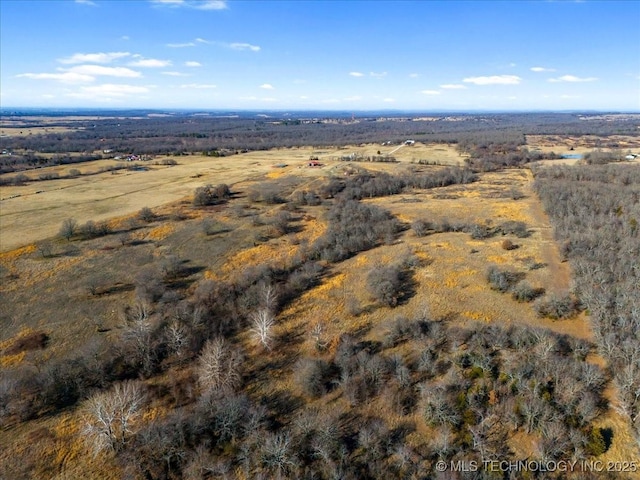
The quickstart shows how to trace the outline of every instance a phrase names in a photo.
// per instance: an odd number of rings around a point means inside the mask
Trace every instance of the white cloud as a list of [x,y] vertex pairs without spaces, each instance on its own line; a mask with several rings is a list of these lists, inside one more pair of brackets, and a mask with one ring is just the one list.
[[550,68],[537,66],[535,67],[531,67],[530,70],[534,72],[553,72],[556,70],[552,68]]
[[65,72],[63,73],[27,73],[16,75],[20,78],[27,78],[37,80],[55,80],[60,82],[73,84],[82,83],[89,83],[94,81],[95,77],[89,75],[73,72]]
[[374,72],[370,72],[370,76],[374,77],[379,78],[385,77],[387,74],[387,72],[382,72],[378,73]]
[[521,82],[521,78],[517,76],[513,75],[496,75],[492,76],[487,76],[469,77],[462,80],[466,83],[471,83],[477,85],[516,85]]
[[196,44],[192,42],[189,42],[185,43],[172,43],[166,44],[167,47],[172,48],[179,48],[194,47],[197,45]]
[[395,99],[391,98],[385,98],[384,97],[383,102],[390,103],[395,102]]
[[247,43],[232,43],[228,45],[230,49],[243,51],[248,50],[255,52],[261,51],[261,47]]
[[355,77],[363,77],[364,75],[363,73],[355,71],[351,71],[353,72],[349,72],[349,75]]
[[197,38],[196,37],[195,42],[204,44],[208,44],[213,43],[205,39],[201,38]]
[[141,59],[128,63],[129,66],[149,68],[161,68],[166,67],[171,65],[171,61],[167,60],[151,59]]
[[78,65],[64,70],[64,71],[83,75],[96,76],[109,76],[127,78],[137,78],[142,76],[141,73],[125,67],[109,67],[98,65]]
[[596,77],[587,77],[583,78],[577,77],[573,75],[565,75],[563,76],[549,79],[549,82],[557,83],[560,82],[569,82],[573,83],[584,82],[590,82],[598,80]]
[[408,77],[413,78],[417,78],[421,75],[417,73],[412,73],[408,75],[410,76]]
[[184,84],[180,86],[180,88],[197,89],[213,89],[217,88],[217,86],[213,84]]
[[186,73],[174,71],[164,71],[160,73],[164,74],[162,75],[177,77],[187,77],[191,75]]
[[223,10],[228,8],[226,1],[222,0],[203,0],[201,1],[193,2],[194,8],[205,10]]
[[91,0],[75,0],[75,3],[85,5],[96,6],[96,3]]
[[274,88],[271,84],[265,83],[260,86],[261,89],[272,90],[274,90]]
[[130,37],[126,35],[124,35],[120,37],[121,40],[126,41],[130,40]]
[[439,86],[441,87],[439,88],[451,90],[458,89],[466,89],[468,88],[464,85],[460,84],[444,84]]
[[202,64],[196,61],[186,61],[185,64],[185,66],[193,68],[202,66]]
[[77,53],[68,58],[64,58],[57,60],[61,63],[66,64],[95,63],[105,64],[120,58],[127,57],[131,55],[129,52],[110,52],[108,53]]
[[436,90],[422,90],[421,93],[427,95],[440,95],[441,93],[440,91]]
[[358,101],[362,100],[362,96],[359,96],[355,95],[357,96],[353,96],[345,98],[343,99],[346,101]]
[[151,0],[151,3],[160,6],[173,7],[171,8],[184,7],[202,10],[223,10],[228,8],[226,1],[222,0]]

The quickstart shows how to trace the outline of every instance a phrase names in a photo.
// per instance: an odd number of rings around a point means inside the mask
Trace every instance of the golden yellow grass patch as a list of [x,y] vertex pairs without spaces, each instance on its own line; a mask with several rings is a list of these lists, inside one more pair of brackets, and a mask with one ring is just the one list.
[[525,204],[517,202],[505,200],[494,205],[492,209],[492,216],[497,219],[515,221],[522,221],[526,222],[529,218],[525,210]]
[[175,226],[169,223],[165,223],[154,228],[149,231],[146,236],[147,239],[159,241],[162,240],[175,231]]
[[0,356],[0,366],[5,367],[13,367],[19,365],[24,359],[27,352],[23,351],[13,355]]
[[223,274],[229,275],[235,273],[240,272],[248,267],[265,263],[280,266],[284,266],[286,261],[294,254],[298,247],[284,241],[276,243],[264,243],[237,253],[230,258],[223,264],[222,269]]
[[487,315],[482,312],[465,310],[466,311],[460,312],[462,316],[472,320],[479,321],[487,322],[491,321],[491,318]]
[[30,254],[36,251],[36,244],[31,244],[25,246],[8,251],[0,253],[0,262],[7,262],[18,258],[25,255]]

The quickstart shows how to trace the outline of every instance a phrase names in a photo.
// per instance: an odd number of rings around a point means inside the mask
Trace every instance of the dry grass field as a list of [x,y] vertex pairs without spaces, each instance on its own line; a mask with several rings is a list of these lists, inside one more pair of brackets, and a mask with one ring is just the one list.
[[[78,178],[37,181],[21,186],[0,186],[0,251],[6,251],[56,234],[62,221],[67,218],[75,218],[78,222],[103,221],[116,216],[131,214],[146,206],[152,208],[186,197],[198,186],[209,183],[213,184],[226,183],[231,185],[245,180],[254,179],[266,174],[271,178],[292,175],[307,177],[321,177],[332,174],[334,167],[342,165],[336,158],[353,153],[375,156],[377,151],[385,148],[391,150],[398,147],[369,145],[348,149],[336,149],[292,148],[253,152],[221,158],[206,157],[197,155],[176,157],[178,165],[168,166],[141,164],[149,169],[145,171],[120,170],[115,172],[94,173],[103,168],[123,163],[112,160],[95,161],[69,166],[46,167],[29,174],[33,176],[54,173],[64,176],[74,167],[84,174]],[[461,160],[453,147],[417,144],[411,147],[402,147],[393,155],[403,164],[422,159],[445,164],[456,164]],[[310,156],[317,156],[324,165],[320,168],[307,166]],[[366,164],[375,166],[384,164]]]
[[[136,269],[173,253],[194,269],[186,281],[195,285],[201,279],[232,280],[250,267],[268,264],[285,269],[291,258],[322,235],[327,227],[325,206],[301,206],[293,215],[294,233],[269,238],[269,222],[282,207],[249,202],[247,192],[258,183],[274,183],[285,195],[335,176],[342,177],[352,166],[340,160],[343,155],[389,153],[395,146],[365,145],[340,149],[292,148],[242,154],[220,159],[196,156],[176,157],[178,166],[149,165],[149,170],[83,175],[78,178],[43,181],[1,189],[0,266],[11,278],[0,286],[1,301],[8,307],[1,315],[0,366],[35,365],[97,339],[107,345],[121,334],[122,322],[119,306],[132,302]],[[512,169],[481,174],[478,182],[409,192],[362,201],[388,210],[407,227],[392,241],[327,267],[319,283],[298,296],[279,313],[275,327],[278,347],[268,353],[258,349],[248,332],[239,333],[237,341],[248,354],[248,393],[255,398],[300,395],[293,369],[296,358],[334,355],[341,336],[349,333],[367,342],[384,344],[396,317],[417,318],[422,314],[458,327],[486,324],[541,326],[556,333],[590,341],[594,338],[585,313],[573,319],[556,321],[537,317],[531,303],[516,302],[510,295],[492,290],[486,280],[486,270],[491,264],[521,273],[531,285],[559,295],[571,289],[571,272],[553,239],[550,222],[532,188],[533,176],[528,169]],[[0,435],[0,464],[29,458],[36,478],[78,478],[92,471],[91,478],[121,479],[120,467],[110,458],[93,457],[79,439],[83,415],[75,408],[61,414],[16,426]],[[131,231],[125,246],[114,235],[86,241],[54,241],[54,254],[48,259],[39,254],[34,242],[56,234],[63,219],[108,220],[117,232],[141,207],[153,207],[158,218]],[[367,292],[366,277],[372,267],[412,257],[412,294],[394,309],[378,305]],[[378,171],[404,172],[409,168],[426,171],[440,167],[415,165],[419,159],[452,166],[463,162],[454,147],[415,144],[393,152],[400,163],[358,163],[352,165]],[[421,219],[493,227],[509,221],[526,223],[529,236],[500,235],[473,240],[469,233],[452,231],[420,237],[408,226]],[[360,407],[361,415],[384,418],[391,429],[413,422],[418,426],[407,437],[408,446],[418,452],[435,432],[421,421],[419,412],[401,416],[384,401],[377,398]],[[612,409],[598,420],[598,426],[615,430],[611,447],[597,459],[604,462],[640,458],[627,423]],[[236,194],[227,205],[193,209],[189,197],[197,186],[227,182]],[[6,355],[12,342],[34,331],[46,331],[50,339],[45,349]],[[337,416],[346,415],[352,406],[336,389],[324,397],[308,400],[309,404]],[[520,432],[508,439],[509,447],[523,459],[535,453],[534,437]],[[148,407],[143,424],[166,415],[171,403],[164,396]],[[157,391],[169,390],[173,376],[183,375],[182,366],[148,382]],[[405,342],[386,351],[414,360],[420,347],[416,342]],[[100,274],[99,295],[87,294],[87,278]],[[218,232],[207,236],[201,228],[205,218],[221,226]],[[312,332],[321,332],[327,348],[318,355]],[[543,138],[529,138],[530,145],[542,149],[551,148]],[[77,165],[83,173],[99,169],[105,162]],[[323,167],[307,167],[309,156],[317,156]],[[29,299],[51,297],[51,302],[29,306]],[[586,145],[569,143],[576,151],[591,150]],[[503,240],[510,240],[517,247],[505,250]],[[593,354],[588,361],[601,364],[604,360]],[[615,403],[615,392],[608,390],[609,399]]]

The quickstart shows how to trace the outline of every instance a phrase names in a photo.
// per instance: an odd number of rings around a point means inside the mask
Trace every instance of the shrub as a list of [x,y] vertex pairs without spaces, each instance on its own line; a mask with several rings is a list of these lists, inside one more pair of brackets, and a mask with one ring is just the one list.
[[138,271],[135,277],[136,296],[141,299],[150,302],[155,301],[161,297],[165,290],[162,280],[163,277],[161,272],[156,265],[146,265]]
[[14,355],[24,351],[43,349],[47,346],[50,337],[45,332],[39,331],[34,331],[20,336],[16,339],[13,342],[4,352],[5,355]]
[[195,189],[193,203],[194,206],[201,206],[214,205],[222,202],[231,197],[231,192],[227,184],[220,184],[216,186],[209,184]]
[[557,320],[564,319],[568,319],[573,317],[579,313],[580,309],[578,299],[568,294],[562,296],[552,295],[546,298],[540,299],[537,301],[534,307],[539,316]]
[[511,289],[516,282],[521,279],[522,275],[518,273],[509,271],[503,271],[495,266],[490,266],[487,271],[486,278],[492,289],[504,293]]
[[470,228],[469,232],[473,240],[474,239],[484,239],[489,238],[494,235],[493,230],[486,226],[477,224],[473,224]]
[[44,173],[39,175],[39,180],[51,180],[60,178],[60,177],[59,173],[55,172],[51,172],[49,173]]
[[276,204],[285,203],[285,201],[282,197],[279,190],[278,186],[273,184],[265,183],[264,184],[260,184],[252,188],[248,193],[248,197],[251,202],[263,202],[267,204]]
[[516,300],[520,302],[530,302],[534,300],[544,294],[545,290],[544,288],[534,288],[530,286],[527,282],[522,281],[515,285],[512,291],[512,297]]
[[272,217],[270,222],[272,227],[275,232],[275,236],[281,236],[287,234],[290,228],[289,223],[291,220],[291,214],[285,210],[281,210]]
[[43,258],[48,258],[52,256],[53,256],[53,245],[51,241],[47,240],[43,240],[43,241],[37,243],[36,246],[37,249]]
[[324,395],[328,390],[331,383],[331,374],[332,370],[331,366],[327,361],[320,359],[303,358],[298,361],[295,367],[294,377],[296,382],[309,397],[318,397]]
[[28,176],[22,173],[13,177],[13,181],[14,185],[19,186],[23,185],[31,180]]
[[501,224],[498,228],[504,235],[514,235],[519,238],[525,238],[531,235],[529,231],[528,231],[526,223],[521,221],[508,221]]
[[149,207],[143,207],[138,213],[138,218],[143,221],[149,223],[153,221],[156,217],[156,216],[153,212]]
[[416,237],[424,237],[427,233],[427,232],[430,227],[430,226],[427,222],[420,220],[415,220],[411,225],[411,227]]
[[402,269],[398,266],[379,266],[374,268],[368,273],[367,280],[367,288],[372,297],[378,302],[386,306],[393,307],[397,305],[402,292],[403,283],[402,280]]
[[110,229],[107,223],[102,222],[100,223],[96,223],[90,220],[78,228],[78,233],[85,239],[89,239],[98,237],[106,235],[110,233]]
[[501,245],[502,249],[509,251],[512,250],[517,249],[519,246],[515,244],[510,240],[508,239],[506,239],[502,241]]
[[182,260],[178,257],[174,255],[166,255],[160,263],[160,267],[164,276],[165,280],[169,280],[177,278],[181,276],[185,270],[183,264]]

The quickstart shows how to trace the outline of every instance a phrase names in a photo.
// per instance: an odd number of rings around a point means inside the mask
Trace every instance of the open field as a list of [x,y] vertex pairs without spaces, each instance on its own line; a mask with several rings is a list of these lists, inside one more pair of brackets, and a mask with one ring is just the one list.
[[78,128],[64,127],[54,126],[48,127],[40,126],[36,127],[28,126],[16,126],[10,128],[4,127],[0,127],[0,138],[5,137],[18,137],[35,135],[58,134],[73,132],[78,130]]
[[[264,175],[275,177],[290,175],[317,177],[332,175],[334,167],[343,165],[334,159],[347,154],[375,155],[378,150],[390,150],[398,147],[369,145],[344,149],[293,148],[254,152],[219,158],[194,155],[175,157],[179,165],[165,166],[142,164],[148,171],[121,170],[81,176],[77,178],[39,181],[20,186],[0,187],[0,251],[5,251],[56,234],[62,221],[67,218],[75,218],[78,222],[99,221],[133,213],[146,206],[151,208],[189,196],[198,185],[223,183],[232,184]],[[447,164],[459,163],[460,158],[453,147],[416,144],[411,147],[402,147],[394,155],[403,165],[420,159]],[[72,165],[48,167],[29,172],[32,176],[53,173],[63,176],[73,168],[80,170],[83,174],[95,172],[101,168],[121,164],[112,159]],[[319,168],[306,167],[309,156],[317,156],[325,166]],[[366,164],[376,168],[390,168],[382,164]],[[281,168],[274,168],[280,164],[287,165]]]

